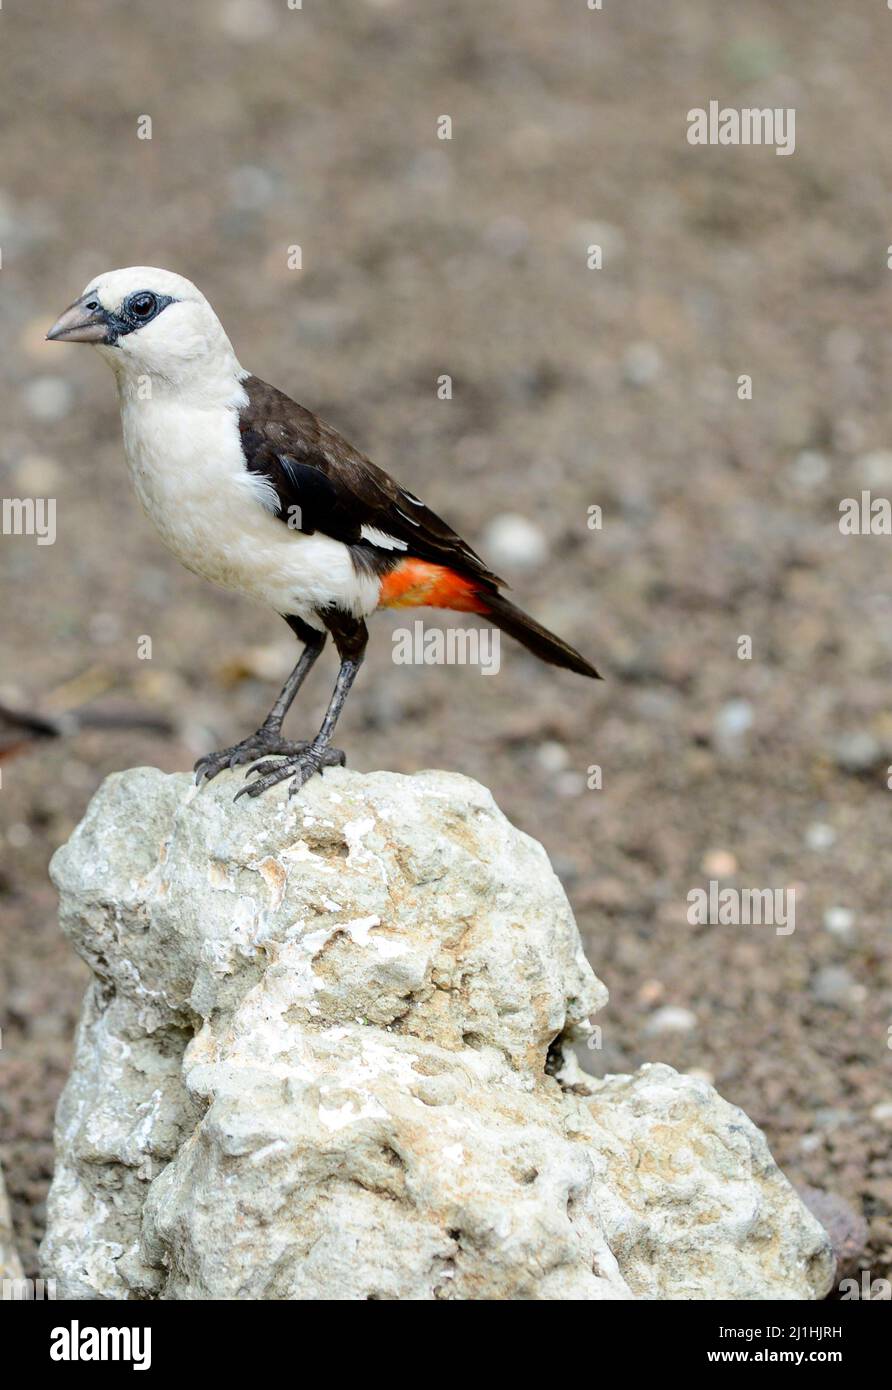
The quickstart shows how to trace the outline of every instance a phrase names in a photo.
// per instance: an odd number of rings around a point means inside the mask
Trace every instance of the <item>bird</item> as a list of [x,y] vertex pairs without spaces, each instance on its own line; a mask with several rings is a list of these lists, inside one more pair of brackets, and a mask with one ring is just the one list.
[[[304,648],[262,725],[243,741],[200,758],[193,769],[200,785],[224,771],[251,763],[237,796],[256,797],[285,780],[291,796],[323,768],[345,764],[345,754],[330,741],[367,649],[369,617],[379,608],[436,607],[481,616],[546,662],[597,680],[600,673],[576,650],[517,607],[501,591],[507,586],[448,524],[311,411],[242,367],[212,305],[192,282],[178,274],[153,267],[130,267],[98,274],[46,334],[50,342],[91,344],[112,370],[117,386],[126,461],[139,501],[167,547],[189,571],[264,604],[282,616]],[[330,634],[341,664],[321,727],[312,739],[296,741],[283,737],[283,721]]]

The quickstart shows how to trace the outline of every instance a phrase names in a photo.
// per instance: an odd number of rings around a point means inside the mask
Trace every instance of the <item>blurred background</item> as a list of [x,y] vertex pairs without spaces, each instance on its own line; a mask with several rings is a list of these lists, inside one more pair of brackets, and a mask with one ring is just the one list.
[[[604,0],[600,13],[581,0],[307,0],[295,11],[283,0],[32,0],[2,7],[0,496],[57,499],[57,541],[0,536],[3,589],[0,702],[35,714],[137,712],[170,720],[174,733],[95,729],[35,742],[6,729],[0,798],[0,1149],[26,1272],[33,1273],[52,1161],[52,1120],[87,972],[59,935],[46,865],[107,773],[144,762],[174,771],[255,728],[297,651],[284,623],[184,572],[162,547],[128,487],[112,375],[91,351],[42,342],[49,324],[98,271],[131,264],[163,265],[195,280],[215,305],[245,365],[320,413],[451,522],[512,584],[516,600],[595,660],[607,679],[598,686],[540,665],[505,639],[500,674],[392,664],[390,632],[406,615],[377,618],[370,657],[338,731],[355,769],[453,769],[485,781],[510,819],[543,841],[571,899],[593,965],[610,989],[600,1048],[582,1059],[597,1074],[659,1060],[708,1077],[762,1127],[789,1177],[836,1194],[870,1227],[862,1266],[888,1278],[892,1257],[892,960],[889,871],[892,743],[892,538],[840,535],[841,498],[892,494],[889,85],[892,14],[879,4],[760,0]],[[686,113],[713,100],[732,106],[796,107],[796,152],[688,145]],[[688,892],[713,880],[738,888],[796,889],[796,930],[688,925]],[[294,736],[316,728],[335,674],[329,656],[290,717]],[[739,375],[752,375],[753,400],[737,399]],[[439,116],[452,117],[452,141],[437,139]],[[436,397],[442,373],[453,378],[452,400]],[[587,267],[590,245],[603,247],[602,269]],[[590,506],[603,508],[603,529],[588,529]],[[752,637],[752,660],[738,659],[740,636]]]

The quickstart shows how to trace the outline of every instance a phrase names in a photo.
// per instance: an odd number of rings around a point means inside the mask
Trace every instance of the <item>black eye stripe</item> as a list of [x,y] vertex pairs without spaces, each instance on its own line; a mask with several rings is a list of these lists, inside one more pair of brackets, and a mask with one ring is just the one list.
[[[106,311],[106,318],[108,329],[105,341],[106,345],[115,346],[120,338],[136,331],[154,320],[169,304],[177,302],[174,296],[162,295],[146,290],[138,290],[127,296],[118,312]],[[135,313],[135,303],[144,299],[151,300],[150,313]]]
[[150,321],[155,317],[172,301],[172,297],[160,295],[148,290],[138,290],[126,297],[121,307],[120,316],[132,323],[134,327],[138,327]]

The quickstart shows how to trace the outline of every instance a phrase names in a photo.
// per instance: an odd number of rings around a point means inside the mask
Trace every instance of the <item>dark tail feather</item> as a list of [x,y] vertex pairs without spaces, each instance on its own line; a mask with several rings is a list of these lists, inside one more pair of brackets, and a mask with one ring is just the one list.
[[489,619],[500,629],[518,641],[543,661],[595,679],[602,679],[596,669],[571,646],[553,634],[499,593],[481,593],[478,612]]

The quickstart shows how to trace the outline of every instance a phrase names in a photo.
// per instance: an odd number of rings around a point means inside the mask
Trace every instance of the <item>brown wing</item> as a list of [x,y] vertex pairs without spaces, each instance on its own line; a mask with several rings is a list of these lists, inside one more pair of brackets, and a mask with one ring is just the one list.
[[[321,532],[387,562],[408,555],[448,566],[494,587],[505,585],[449,525],[354,448],[338,432],[284,394],[253,375],[242,382],[249,401],[240,413],[240,429],[247,470],[267,478],[279,498],[278,516],[295,529],[308,533]],[[390,548],[362,535],[365,527],[403,544]]]

